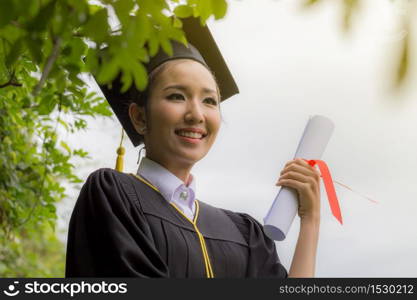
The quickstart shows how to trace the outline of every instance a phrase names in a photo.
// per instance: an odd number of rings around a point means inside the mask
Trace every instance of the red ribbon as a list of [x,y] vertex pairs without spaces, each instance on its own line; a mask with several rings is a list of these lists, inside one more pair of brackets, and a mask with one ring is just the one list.
[[320,160],[309,160],[303,159],[307,162],[313,167],[317,164],[320,170],[323,180],[327,194],[328,199],[329,203],[332,213],[335,217],[340,223],[341,224],[343,224],[341,212],[338,201],[333,182],[330,172],[327,165],[324,161]]

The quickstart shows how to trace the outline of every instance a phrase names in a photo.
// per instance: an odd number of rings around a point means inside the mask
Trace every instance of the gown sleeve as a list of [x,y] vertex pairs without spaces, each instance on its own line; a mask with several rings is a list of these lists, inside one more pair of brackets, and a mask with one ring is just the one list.
[[137,197],[130,183],[124,174],[111,169],[99,169],[91,174],[82,188],[73,211],[70,221],[67,244],[66,265],[65,277],[141,277],[146,278],[153,277],[169,277],[168,268],[156,249],[149,226],[143,213],[135,203]]
[[238,213],[227,211],[226,213],[229,215],[243,235],[247,242],[249,247],[249,259],[248,264],[247,277],[256,278],[287,278],[288,276],[287,271],[280,261],[277,252],[275,242],[267,236],[263,230],[263,226],[255,219],[246,213]]

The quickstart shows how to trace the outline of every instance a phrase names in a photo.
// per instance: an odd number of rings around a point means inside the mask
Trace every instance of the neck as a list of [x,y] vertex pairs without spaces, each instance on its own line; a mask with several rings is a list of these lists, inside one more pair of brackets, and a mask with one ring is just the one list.
[[177,162],[175,162],[164,160],[166,161],[159,160],[149,155],[147,155],[148,158],[156,162],[165,168],[177,177],[184,182],[185,185],[188,185],[190,177],[190,173],[192,168],[192,165],[188,164],[181,164]]

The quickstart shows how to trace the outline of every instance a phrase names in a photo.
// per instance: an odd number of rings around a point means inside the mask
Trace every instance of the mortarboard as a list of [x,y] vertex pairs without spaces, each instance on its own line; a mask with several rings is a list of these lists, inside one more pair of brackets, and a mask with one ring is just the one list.
[[[191,17],[182,19],[182,27],[188,42],[188,47],[183,44],[176,41],[171,41],[173,52],[172,56],[167,55],[161,47],[158,53],[153,57],[145,65],[148,74],[158,66],[169,60],[187,58],[195,60],[207,66],[215,75],[220,91],[221,101],[223,101],[239,92],[238,88],[215,41],[210,32],[207,26],[202,26],[198,18]],[[132,100],[128,92],[124,93],[120,92],[122,84],[119,77],[111,83],[111,89],[106,85],[99,85],[103,93],[130,139],[135,147],[141,143],[142,139],[135,129],[131,122],[128,112],[129,105]],[[133,84],[133,89],[136,89]]]

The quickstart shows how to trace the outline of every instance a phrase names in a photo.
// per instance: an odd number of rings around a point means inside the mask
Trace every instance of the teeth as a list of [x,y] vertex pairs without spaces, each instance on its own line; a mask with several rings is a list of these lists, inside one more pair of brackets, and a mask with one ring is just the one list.
[[187,137],[200,139],[202,138],[202,134],[193,132],[184,131],[180,131],[179,130],[178,135]]

